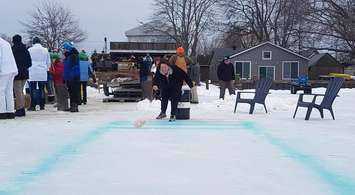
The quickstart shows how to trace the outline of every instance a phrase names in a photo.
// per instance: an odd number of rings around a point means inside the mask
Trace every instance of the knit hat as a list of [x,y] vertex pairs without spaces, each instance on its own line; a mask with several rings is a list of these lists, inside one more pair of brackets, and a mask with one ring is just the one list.
[[50,57],[53,61],[54,60],[60,59],[60,55],[58,53],[54,52],[50,52]]
[[230,56],[226,56],[225,55],[224,60],[229,60],[230,58]]
[[185,51],[183,47],[180,47],[176,49],[176,53],[179,53],[177,54],[181,53],[185,53]]
[[168,64],[166,65],[170,66],[169,61],[163,58],[160,60],[158,67],[159,66],[162,64]]
[[80,61],[89,61],[89,59],[86,53],[85,52],[81,52],[80,51],[79,56]]
[[68,42],[64,42],[63,47],[64,49],[69,50],[73,49],[74,47],[74,45],[72,43]]
[[18,35],[13,36],[12,41],[14,44],[17,43],[21,43],[22,41],[22,37],[21,36],[17,34]]

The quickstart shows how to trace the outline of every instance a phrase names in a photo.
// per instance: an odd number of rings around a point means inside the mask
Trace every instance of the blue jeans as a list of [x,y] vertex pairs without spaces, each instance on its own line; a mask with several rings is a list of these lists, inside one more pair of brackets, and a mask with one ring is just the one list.
[[40,108],[44,108],[45,106],[45,94],[44,89],[47,82],[45,81],[31,81],[30,80],[29,85],[31,100],[31,108],[35,108],[37,104],[38,106],[39,104]]

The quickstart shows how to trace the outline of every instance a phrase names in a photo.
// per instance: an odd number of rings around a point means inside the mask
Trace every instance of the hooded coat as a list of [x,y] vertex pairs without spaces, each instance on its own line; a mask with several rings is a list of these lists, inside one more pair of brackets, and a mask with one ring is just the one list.
[[231,63],[225,64],[227,63],[221,62],[217,69],[217,75],[219,80],[224,81],[228,81],[235,80],[235,73],[233,64]]
[[80,66],[79,57],[79,53],[76,48],[72,48],[72,49],[64,54],[65,55],[64,66],[64,80],[67,81],[76,80],[76,79],[80,80]]
[[175,65],[171,66],[170,67],[168,76],[165,76],[159,72],[157,72],[153,80],[153,85],[159,86],[160,90],[161,90],[170,95],[170,97],[178,97],[181,92],[184,80],[187,83],[190,88],[192,88],[193,84],[189,76],[181,69]]
[[29,79],[29,69],[32,65],[31,57],[29,52],[24,44],[22,43],[21,38],[22,37],[14,37],[13,42],[12,50],[17,66],[18,70],[18,74],[15,78],[15,80],[25,80]]
[[1,38],[0,39],[0,75],[2,75],[17,74],[18,72],[16,62],[12,52],[11,46],[8,42]]

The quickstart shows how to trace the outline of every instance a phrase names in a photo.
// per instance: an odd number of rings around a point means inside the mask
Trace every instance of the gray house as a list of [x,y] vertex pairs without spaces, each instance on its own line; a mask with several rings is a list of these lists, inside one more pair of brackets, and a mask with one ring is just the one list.
[[[240,79],[245,80],[265,78],[270,78],[274,80],[290,80],[297,79],[301,75],[308,75],[308,67],[309,59],[303,56],[292,51],[276,45],[270,42],[266,42],[251,48],[241,51],[236,51],[236,53],[230,56],[231,60],[235,66],[235,74],[239,76]],[[219,64],[211,64],[210,70],[215,70],[210,72],[210,79],[214,81],[218,80],[216,71]]]
[[[170,32],[172,30],[165,25],[163,25],[158,21],[151,21],[151,22],[143,24],[127,31],[126,30],[125,34],[128,40],[128,42],[132,42],[159,43],[175,43],[175,40],[165,33],[163,33],[163,31]],[[154,28],[152,27],[156,27],[159,26],[161,30],[162,31],[153,30]]]

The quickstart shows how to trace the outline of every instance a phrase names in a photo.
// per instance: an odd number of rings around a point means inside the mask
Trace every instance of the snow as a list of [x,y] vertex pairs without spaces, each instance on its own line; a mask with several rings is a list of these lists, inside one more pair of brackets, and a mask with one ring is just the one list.
[[[46,111],[27,113],[28,117],[7,121],[0,121],[0,195],[26,194],[76,195],[145,194],[149,195],[164,194],[197,194],[210,195],[221,194],[225,195],[246,194],[309,194],[316,195],[339,194],[355,194],[355,124],[354,89],[342,89],[334,104],[335,122],[331,118],[330,114],[325,110],[325,119],[320,119],[318,111],[313,112],[310,121],[304,121],[305,109],[299,109],[296,119],[291,119],[299,96],[283,90],[271,90],[266,102],[269,113],[265,113],[263,106],[259,105],[253,115],[248,115],[249,105],[238,104],[237,114],[233,114],[235,95],[229,96],[227,91],[225,100],[218,100],[219,88],[211,85],[209,91],[202,86],[198,89],[200,104],[191,104],[191,120],[170,123],[166,120],[160,121],[153,120],[160,112],[160,102],[144,100],[138,103],[102,103],[103,94],[92,88],[88,88],[89,98],[88,105],[80,107],[80,112],[75,114],[56,111],[51,105],[47,105]],[[314,93],[325,93],[325,88],[314,89]]]

